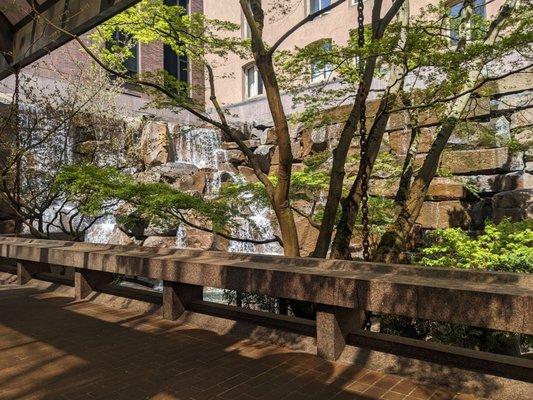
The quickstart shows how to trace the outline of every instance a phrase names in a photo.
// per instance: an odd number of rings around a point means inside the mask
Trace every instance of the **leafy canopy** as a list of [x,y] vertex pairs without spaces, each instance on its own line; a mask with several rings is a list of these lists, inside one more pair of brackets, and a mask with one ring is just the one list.
[[138,214],[146,221],[172,220],[177,222],[182,221],[184,212],[192,212],[211,221],[214,230],[219,230],[224,227],[229,217],[229,210],[223,202],[212,200],[207,200],[199,196],[192,195],[173,188],[166,183],[143,183],[135,181],[133,177],[123,173],[112,167],[99,167],[94,165],[68,166],[57,176],[56,185],[73,197],[84,199],[82,207],[80,211],[89,215],[96,215],[111,204],[127,203],[135,207]]

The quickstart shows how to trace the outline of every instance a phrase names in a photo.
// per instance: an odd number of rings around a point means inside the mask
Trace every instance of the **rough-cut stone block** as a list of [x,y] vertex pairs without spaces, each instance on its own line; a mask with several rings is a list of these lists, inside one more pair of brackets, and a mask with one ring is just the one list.
[[533,218],[533,189],[518,189],[520,190],[515,190],[498,193],[493,198],[493,219],[498,222],[505,218],[510,218],[515,221],[522,220],[529,218]]
[[317,355],[325,359],[334,361],[338,359],[345,347],[347,335],[361,329],[363,321],[364,315],[360,310],[317,304],[316,320],[317,342]]
[[76,269],[74,274],[75,292],[75,296],[76,300],[80,300],[84,299],[88,296],[94,291],[97,291],[98,287],[104,285],[112,283],[114,276],[113,274],[104,272],[90,270],[80,269]]
[[466,191],[462,183],[452,179],[446,178],[438,177],[434,178],[430,185],[426,198],[435,200],[460,199],[464,198],[466,194]]
[[141,147],[144,157],[144,163],[148,166],[153,166],[160,165],[175,161],[174,142],[169,132],[168,125],[164,123],[154,121],[147,124],[143,130],[141,138]]
[[532,75],[530,71],[526,71],[521,73],[515,74],[499,79],[495,82],[490,83],[486,84],[489,86],[494,85],[496,86],[496,92],[499,93],[517,92],[530,89],[533,87],[533,79]]
[[203,296],[203,287],[201,286],[178,283],[163,281],[163,304],[162,308],[163,318],[170,320],[175,320],[178,318],[188,309],[191,302],[202,300]]
[[443,154],[441,160],[440,167],[446,171],[456,174],[463,174],[487,171],[508,171],[510,158],[508,148],[494,148],[492,149],[460,150],[452,151],[448,151]]
[[428,228],[432,229],[454,227],[462,227],[466,228],[470,223],[470,218],[467,207],[458,201],[429,202],[429,201],[424,203],[417,221],[423,228]]
[[492,220],[492,198],[483,198],[473,204],[470,211],[470,215],[472,220],[472,230],[479,230],[483,229],[485,225],[487,220]]
[[530,108],[525,110],[517,111],[511,115],[510,127],[512,130],[520,128],[529,127],[533,125],[533,110]]
[[[389,144],[392,150],[397,154],[403,155],[406,154],[409,149],[411,135],[410,131],[402,130],[397,131],[389,132]],[[422,153],[426,153],[429,149],[432,143],[434,133],[436,129],[432,128],[422,128],[421,131],[420,141],[419,145],[418,152]]]
[[50,265],[43,263],[28,261],[18,261],[17,264],[17,283],[20,285],[24,285],[28,283],[36,274],[41,273],[50,272]]
[[[466,191],[463,184],[459,181],[448,178],[435,177],[430,185],[426,198],[428,200],[450,200],[461,199],[466,196]],[[373,180],[370,182],[369,191],[371,195],[380,195],[389,198],[395,198],[399,185],[399,180],[381,179],[383,180]]]

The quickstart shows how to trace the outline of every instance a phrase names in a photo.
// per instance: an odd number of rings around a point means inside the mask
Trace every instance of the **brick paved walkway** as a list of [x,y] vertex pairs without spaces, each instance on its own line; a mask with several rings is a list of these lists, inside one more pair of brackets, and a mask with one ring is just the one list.
[[51,400],[140,399],[189,399],[200,400],[215,399],[238,400],[269,399],[281,400],[318,399],[412,399],[469,399],[471,396],[457,395],[440,389],[422,386],[401,378],[343,364],[326,362],[311,355],[286,350],[270,345],[249,342],[166,321],[154,316],[145,316],[92,303],[75,303],[69,298],[54,292],[42,294],[35,289],[0,285],[0,400],[43,399]]

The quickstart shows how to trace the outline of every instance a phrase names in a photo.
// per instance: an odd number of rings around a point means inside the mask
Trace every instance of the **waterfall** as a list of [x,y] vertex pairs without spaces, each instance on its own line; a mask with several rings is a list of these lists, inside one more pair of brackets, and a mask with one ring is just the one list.
[[112,215],[107,215],[91,227],[86,231],[85,240],[87,242],[101,244],[108,244],[111,236],[115,230],[117,226],[115,217]]
[[[176,142],[176,154],[179,162],[189,163],[208,171],[205,193],[206,197],[213,196],[220,190],[222,174],[228,174],[232,182],[242,182],[243,178],[232,171],[228,164],[227,152],[222,147],[222,141],[220,132],[214,129],[183,127]],[[258,240],[274,237],[274,230],[271,222],[273,214],[269,208],[255,205],[250,205],[238,211],[248,217],[237,217],[235,223],[231,229],[232,236],[241,238]],[[272,254],[281,254],[282,250],[278,243],[272,243],[260,245],[232,240],[229,244],[227,251],[232,252]],[[204,299],[212,302],[227,303],[226,291],[220,289],[205,287],[204,292]],[[187,243],[186,232],[184,228],[180,227],[177,232],[176,247],[180,248],[186,247]],[[242,195],[244,205],[251,194],[246,193]]]

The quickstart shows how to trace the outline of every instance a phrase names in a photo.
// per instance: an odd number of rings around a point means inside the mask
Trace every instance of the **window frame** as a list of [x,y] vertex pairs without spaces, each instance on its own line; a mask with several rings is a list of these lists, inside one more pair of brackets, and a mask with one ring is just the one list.
[[[256,98],[264,95],[265,90],[263,81],[260,73],[255,63],[251,63],[253,64],[248,64],[243,67],[244,83],[244,99],[246,100]],[[253,71],[254,83],[253,87],[250,86],[250,71]]]
[[[308,0],[307,3],[308,10],[307,14],[310,15],[314,14],[314,13],[318,12],[332,4],[332,3],[337,0],[314,0],[316,1],[320,4],[319,5],[318,9],[313,11],[312,8],[312,4],[313,0]],[[328,4],[324,6],[322,3],[324,1],[329,1],[329,4]],[[324,15],[329,14],[329,10],[328,12],[322,14],[320,15]]]

